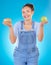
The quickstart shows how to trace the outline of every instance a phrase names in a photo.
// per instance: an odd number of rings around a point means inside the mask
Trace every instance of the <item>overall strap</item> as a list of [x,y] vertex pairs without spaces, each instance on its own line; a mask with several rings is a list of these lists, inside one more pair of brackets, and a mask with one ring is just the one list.
[[23,21],[21,21],[21,31],[23,28]]
[[34,29],[34,22],[32,22],[32,29]]

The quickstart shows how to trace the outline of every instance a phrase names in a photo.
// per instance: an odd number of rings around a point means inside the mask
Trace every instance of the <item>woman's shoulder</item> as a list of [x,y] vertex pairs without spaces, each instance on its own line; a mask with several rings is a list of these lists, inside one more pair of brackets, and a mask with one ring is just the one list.
[[36,21],[35,22],[34,21],[35,25],[39,25],[40,23]]
[[40,22],[35,21],[34,24],[34,28],[36,29],[40,26]]
[[17,27],[21,26],[21,21],[17,21],[17,22],[13,25]]
[[21,22],[23,21],[18,21],[14,24],[14,28],[16,28],[20,29],[21,27]]
[[20,25],[21,23],[21,21],[17,21],[14,25]]
[[39,26],[40,24],[40,22],[35,21],[34,23],[35,27]]

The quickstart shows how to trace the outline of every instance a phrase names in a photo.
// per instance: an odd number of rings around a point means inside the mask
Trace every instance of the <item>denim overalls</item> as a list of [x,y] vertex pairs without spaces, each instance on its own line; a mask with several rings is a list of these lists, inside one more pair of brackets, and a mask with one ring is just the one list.
[[32,29],[28,31],[25,30],[24,32],[23,27],[23,22],[21,22],[21,29],[18,37],[19,41],[18,49],[16,46],[14,53],[14,65],[38,65],[38,58],[39,54],[38,49],[36,46],[36,31],[34,31],[34,22],[32,22]]

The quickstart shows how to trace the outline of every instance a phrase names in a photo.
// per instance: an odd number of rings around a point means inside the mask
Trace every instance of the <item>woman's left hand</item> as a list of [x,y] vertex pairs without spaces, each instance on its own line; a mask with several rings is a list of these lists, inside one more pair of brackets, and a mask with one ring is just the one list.
[[42,25],[43,27],[43,25],[48,23],[48,21],[44,21],[39,24]]

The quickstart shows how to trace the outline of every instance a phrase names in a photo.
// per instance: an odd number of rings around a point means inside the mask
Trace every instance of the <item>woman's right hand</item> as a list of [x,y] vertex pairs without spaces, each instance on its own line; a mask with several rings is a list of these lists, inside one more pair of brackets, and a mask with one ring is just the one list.
[[9,27],[10,31],[10,39],[12,43],[15,43],[16,42],[16,38],[14,34],[14,31],[12,26],[11,19],[10,18],[6,18],[6,20],[5,18],[3,24]]
[[10,18],[6,18],[5,20],[4,18],[3,24],[9,26],[7,27],[12,27],[11,19]]

